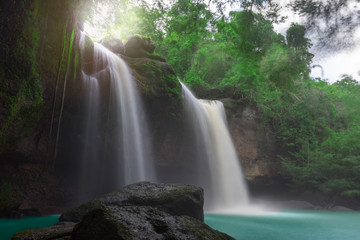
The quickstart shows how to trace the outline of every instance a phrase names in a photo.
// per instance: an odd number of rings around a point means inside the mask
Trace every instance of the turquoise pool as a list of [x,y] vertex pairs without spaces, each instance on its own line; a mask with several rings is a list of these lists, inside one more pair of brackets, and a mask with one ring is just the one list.
[[[285,211],[253,215],[212,214],[205,214],[205,221],[208,225],[233,237],[240,240],[335,240],[353,240],[360,239],[360,212],[311,211],[301,210],[295,210],[293,211]],[[9,240],[13,234],[23,229],[49,226],[58,222],[59,216],[48,216],[46,217],[30,217],[22,219],[0,219],[0,240]]]
[[360,239],[360,212],[348,212],[320,211],[293,210],[295,211],[284,211],[272,213],[253,215],[240,215],[218,214],[205,214],[205,222],[213,228],[226,233],[235,238],[241,240],[318,240],[351,240]]
[[24,229],[31,228],[37,228],[49,226],[54,224],[58,222],[60,216],[56,215],[52,215],[54,216],[38,217],[30,217],[19,219],[0,219],[0,240],[9,240],[15,233]]

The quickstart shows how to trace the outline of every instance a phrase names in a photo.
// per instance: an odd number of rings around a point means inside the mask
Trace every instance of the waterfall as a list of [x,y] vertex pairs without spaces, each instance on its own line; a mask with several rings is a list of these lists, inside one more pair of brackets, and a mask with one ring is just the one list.
[[[79,187],[81,200],[86,200],[99,194],[113,190],[127,184],[145,180],[156,181],[155,166],[152,156],[149,133],[147,129],[147,123],[135,82],[128,67],[122,59],[100,44],[94,43],[92,66],[83,67],[82,76],[83,85],[82,126],[83,132],[81,136],[82,147],[80,179]],[[191,168],[196,170],[190,173],[186,173],[181,170],[170,174],[180,181],[202,186],[205,191],[205,210],[222,212],[248,206],[249,199],[239,160],[228,130],[223,104],[217,101],[198,100],[182,82],[185,111],[191,124],[191,133],[195,138],[195,146],[191,146],[196,152],[196,161]],[[85,35],[81,34],[80,48],[84,56]],[[169,181],[165,177],[163,181]]]
[[198,160],[197,167],[199,170],[199,176],[197,183],[205,189],[205,211],[218,211],[222,212],[237,209],[246,208],[249,203],[249,197],[245,181],[237,154],[227,127],[227,123],[223,104],[219,101],[198,100],[185,85],[181,83],[183,91],[185,110],[189,119],[192,123],[196,138],[196,146],[198,153]]
[[[82,71],[82,76],[84,96],[85,101],[84,106],[84,120],[83,149],[80,182],[81,198],[85,199],[107,191],[111,191],[124,185],[140,181],[148,180],[155,181],[155,176],[151,149],[149,145],[150,141],[146,118],[135,82],[127,65],[122,59],[100,44],[94,42],[93,63],[91,74]],[[85,35],[82,33],[79,44],[83,55],[84,47]]]

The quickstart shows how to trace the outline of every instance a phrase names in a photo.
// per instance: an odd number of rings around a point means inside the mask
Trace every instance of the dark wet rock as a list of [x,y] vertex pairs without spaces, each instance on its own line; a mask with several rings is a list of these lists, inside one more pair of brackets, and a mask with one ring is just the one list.
[[121,207],[113,206],[108,208],[96,209],[86,214],[82,221],[76,225],[70,239],[76,240],[95,239],[180,239],[233,239],[222,233],[215,231],[202,222],[188,216],[174,216],[149,206],[127,206]]
[[124,54],[125,49],[124,46],[123,42],[120,39],[116,38],[110,38],[108,39],[102,39],[99,43],[106,47],[107,48],[111,51],[116,54]]
[[[234,239],[229,236],[213,229],[206,225],[203,221],[203,189],[199,187],[180,184],[158,184],[147,182],[140,182],[140,183],[129,185],[117,191],[107,194],[66,212],[60,218],[60,223],[56,225],[46,228],[25,230],[15,235],[13,239],[19,240],[32,239],[40,239],[44,240],[57,239],[86,240],[90,239],[97,240],[109,239],[113,240],[120,239],[202,239],[212,239],[216,240],[227,239]],[[68,223],[70,221],[75,223]]]
[[94,55],[94,43],[89,36],[85,35],[84,36],[83,45],[81,51],[80,50],[81,56],[81,62],[83,71],[87,74],[92,74],[94,70],[94,61],[93,63]]
[[148,182],[142,182],[134,184],[128,185],[119,190],[102,196],[80,206],[72,209],[64,213],[60,216],[60,221],[69,221],[76,222],[80,221],[83,216],[92,210],[104,207],[119,206],[150,206],[173,215],[186,215],[197,219],[203,221],[203,190],[199,187],[189,185],[167,184],[161,183],[157,184]]
[[81,51],[82,63],[86,63],[85,64],[90,62],[93,61],[94,55],[94,44],[90,37],[86,35],[84,35],[83,49]]
[[48,239],[61,240],[70,239],[70,236],[73,229],[75,225],[75,223],[69,222],[62,222],[55,225],[49,227],[33,229],[27,229],[20,232],[14,235],[11,239],[14,240],[44,240]]

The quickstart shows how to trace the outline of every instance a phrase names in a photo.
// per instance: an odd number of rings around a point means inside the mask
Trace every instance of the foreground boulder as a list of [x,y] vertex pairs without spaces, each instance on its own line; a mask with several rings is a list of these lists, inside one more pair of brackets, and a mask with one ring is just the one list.
[[159,183],[158,184],[147,182],[141,182],[134,184],[128,185],[121,189],[102,196],[80,206],[63,213],[60,217],[60,221],[64,221],[79,222],[85,214],[95,209],[106,207],[144,206],[150,206],[173,215],[186,215],[197,219],[203,222],[203,205],[204,201],[203,194],[203,189],[199,187],[188,185],[169,184]]
[[[71,239],[75,240],[88,239],[192,239],[234,239],[229,236],[213,229],[206,225],[203,221],[203,205],[204,201],[202,188],[188,185],[168,184],[158,184],[147,182],[141,182],[135,184],[129,185],[117,191],[102,196],[89,202],[68,211],[61,215],[59,224],[55,225],[57,231],[60,231],[62,225],[66,222],[73,222],[77,223],[73,229],[64,231],[56,237],[48,232],[43,228],[36,232],[36,230],[26,230],[17,234],[12,238],[17,240],[26,239]],[[54,232],[54,226],[47,228],[50,232]],[[67,228],[71,225],[66,224]]]

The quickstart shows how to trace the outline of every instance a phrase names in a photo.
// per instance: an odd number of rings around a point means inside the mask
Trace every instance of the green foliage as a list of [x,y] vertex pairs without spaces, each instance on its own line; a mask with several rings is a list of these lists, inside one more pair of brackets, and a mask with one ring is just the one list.
[[286,39],[289,47],[296,48],[296,49],[301,48],[305,46],[309,45],[309,40],[305,38],[305,36],[306,30],[304,26],[297,24],[292,23],[291,27],[286,31]]
[[[360,180],[359,176],[360,164],[360,137],[360,131],[358,117],[359,106],[357,103],[358,84],[346,75],[343,79],[331,85],[324,82],[310,82],[307,90],[302,93],[302,98],[306,97],[306,102],[302,107],[296,110],[297,114],[289,112],[285,116],[290,119],[293,115],[297,120],[291,124],[297,131],[291,133],[290,122],[286,121],[285,129],[280,132],[287,142],[294,145],[287,149],[290,155],[283,155],[283,165],[285,170],[284,174],[291,179],[292,187],[300,191],[308,191],[321,192],[329,196],[329,199],[337,200],[341,198],[354,199],[359,197]],[[353,97],[351,104],[347,96]],[[292,139],[285,138],[291,136],[297,137]]]
[[330,136],[324,141],[321,143],[316,151],[312,151],[309,155],[306,164],[296,164],[295,162],[288,160],[284,160],[284,165],[289,175],[293,181],[293,186],[300,190],[304,190],[304,189],[322,192],[331,196],[336,199],[342,197],[353,198],[359,196],[360,182],[360,158],[359,154],[360,150],[360,126],[354,126],[347,130],[341,130],[337,132],[332,132]]
[[266,52],[264,56],[261,61],[261,66],[260,68],[262,73],[263,73],[266,80],[271,83],[278,87],[282,87],[287,88],[291,87],[294,83],[297,76],[296,73],[296,68],[293,63],[291,65],[293,59],[291,55],[290,50],[285,46],[278,44],[272,44]]
[[219,32],[223,35],[224,40],[231,42],[234,49],[234,54],[239,55],[239,54],[243,55],[252,56],[256,57],[256,55],[260,56],[275,42],[279,43],[283,42],[283,36],[279,35],[274,32],[273,27],[270,21],[266,20],[261,14],[256,14],[251,11],[243,11],[239,12],[230,12],[230,21],[228,22],[223,20],[218,23]]

